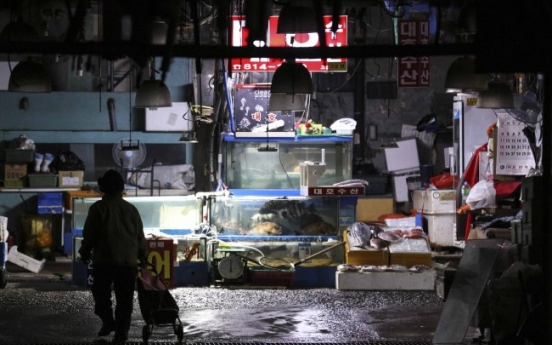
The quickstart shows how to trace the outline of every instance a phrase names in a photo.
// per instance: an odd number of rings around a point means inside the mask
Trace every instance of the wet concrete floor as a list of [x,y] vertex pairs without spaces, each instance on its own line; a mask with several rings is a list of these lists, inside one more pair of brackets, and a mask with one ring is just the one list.
[[[179,315],[184,331],[183,342],[267,343],[282,342],[305,343],[336,343],[396,341],[418,344],[431,343],[444,303],[434,291],[345,291],[328,288],[301,289],[269,288],[256,289],[239,287],[178,287],[170,290],[180,307]],[[49,344],[72,343],[100,343],[111,339],[96,337],[101,322],[93,313],[93,303],[90,289],[71,285],[70,266],[51,264],[39,274],[27,273],[12,267],[6,288],[0,290],[0,344]],[[141,315],[136,297],[128,343],[139,343],[143,342],[142,329],[146,324]],[[176,342],[177,338],[172,327],[154,327],[149,342],[154,343]]]

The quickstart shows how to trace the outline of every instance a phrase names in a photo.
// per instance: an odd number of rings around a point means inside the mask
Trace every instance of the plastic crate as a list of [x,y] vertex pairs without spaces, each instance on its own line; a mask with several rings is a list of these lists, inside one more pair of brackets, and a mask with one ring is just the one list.
[[7,163],[30,163],[34,161],[34,150],[23,149],[19,149],[1,148],[0,151],[0,155],[3,161]]
[[38,193],[37,196],[38,205],[37,212],[39,214],[59,214],[63,213],[64,209],[63,200],[63,193],[59,192],[51,192],[46,193]]
[[28,187],[33,188],[53,188],[57,187],[58,180],[58,176],[55,174],[29,174],[27,175],[28,181]]
[[290,272],[273,270],[255,269],[250,269],[249,274],[252,285],[261,286],[276,286],[291,287],[293,280],[295,272]]

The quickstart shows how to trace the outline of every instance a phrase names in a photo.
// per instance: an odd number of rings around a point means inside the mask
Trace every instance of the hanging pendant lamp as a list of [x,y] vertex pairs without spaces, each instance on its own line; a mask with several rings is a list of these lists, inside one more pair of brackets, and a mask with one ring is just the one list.
[[41,64],[30,59],[28,60],[19,62],[13,69],[10,75],[8,87],[8,91],[15,92],[44,93],[48,93],[52,91],[50,76],[45,67]]
[[513,94],[510,88],[506,83],[502,82],[489,82],[487,89],[480,92],[478,96],[477,105],[478,108],[499,109],[509,109],[514,108],[514,99]]
[[136,94],[135,105],[136,108],[147,108],[152,110],[163,107],[172,107],[172,102],[170,92],[165,83],[161,80],[155,80],[155,71],[152,65],[152,58],[150,61],[150,79],[143,82],[139,87]]
[[172,102],[170,93],[167,87],[164,82],[154,79],[147,80],[142,83],[137,91],[136,95],[135,106],[137,108],[145,108],[154,109],[164,107],[172,107]]
[[460,57],[451,64],[447,72],[444,86],[447,91],[456,92],[465,92],[486,90],[489,80],[489,76],[486,74],[475,73],[475,59],[470,57]]
[[268,111],[302,111],[306,110],[305,101],[305,95],[297,94],[292,95],[286,94],[281,94],[277,93],[273,94],[271,92],[269,100]]
[[288,62],[286,61],[279,66],[274,73],[271,85],[271,94],[277,93],[290,95],[301,94],[312,94],[313,90],[312,78],[309,71],[304,65],[293,62]]

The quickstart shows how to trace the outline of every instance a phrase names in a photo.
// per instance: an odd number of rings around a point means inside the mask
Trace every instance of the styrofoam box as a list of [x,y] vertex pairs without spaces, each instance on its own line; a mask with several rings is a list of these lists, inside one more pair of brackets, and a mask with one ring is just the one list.
[[436,214],[434,215],[424,214],[425,219],[426,218],[428,226],[428,233],[429,241],[431,245],[447,247],[445,246],[455,246],[455,231],[454,226],[456,214],[452,213],[453,214]]
[[386,226],[391,227],[415,227],[416,225],[416,218],[415,216],[413,217],[393,218],[386,218],[385,220]]
[[44,259],[40,260],[40,261],[26,255],[22,253],[18,252],[17,246],[12,246],[9,251],[8,256],[8,261],[9,261],[32,272],[37,273],[41,271],[45,264],[46,260]]
[[426,190],[414,190],[412,194],[413,207],[419,212],[425,214],[433,214],[456,213],[456,190],[452,189],[428,189]]
[[380,272],[336,272],[336,289],[343,290],[434,290],[435,284],[435,271],[432,269],[427,271],[417,272],[392,272],[388,271]]

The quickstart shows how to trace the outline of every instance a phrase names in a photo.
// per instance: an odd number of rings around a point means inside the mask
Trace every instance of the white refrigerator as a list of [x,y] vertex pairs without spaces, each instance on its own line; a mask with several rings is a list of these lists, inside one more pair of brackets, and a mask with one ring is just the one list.
[[475,150],[482,145],[488,142],[487,130],[493,123],[497,122],[497,116],[494,109],[477,108],[477,94],[458,93],[454,98],[453,105],[453,132],[454,162],[450,162],[455,166],[451,167],[451,172],[461,178]]
[[[453,156],[450,163],[450,172],[458,177],[458,181],[461,181],[465,171],[476,149],[488,142],[487,129],[498,120],[495,109],[490,109],[480,108],[476,107],[478,94],[474,94],[458,93],[453,100]],[[467,216],[463,214],[456,214],[456,221],[454,226],[456,230],[456,236],[455,241],[459,241],[466,240],[466,230]],[[456,208],[461,207],[461,199],[460,186],[454,185],[456,192]]]

